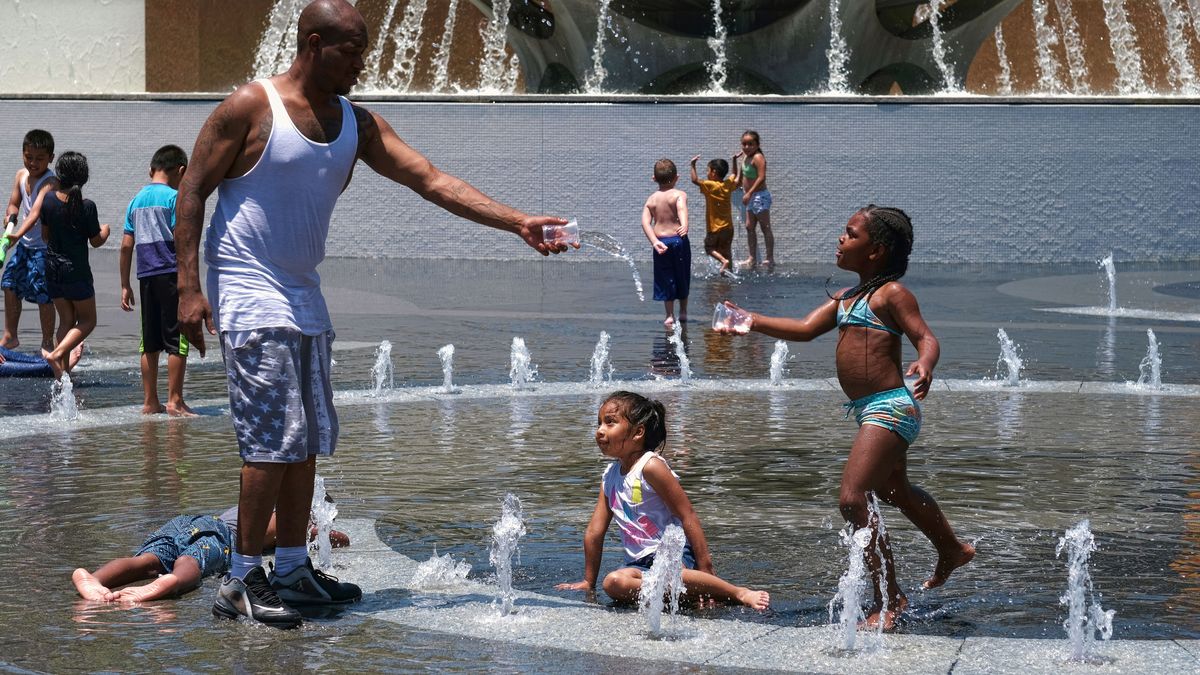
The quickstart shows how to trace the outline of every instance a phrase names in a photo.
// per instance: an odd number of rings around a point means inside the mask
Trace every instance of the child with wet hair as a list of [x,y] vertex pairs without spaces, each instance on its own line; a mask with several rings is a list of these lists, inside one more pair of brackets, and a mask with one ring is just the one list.
[[690,600],[712,600],[741,604],[764,611],[769,605],[769,593],[734,585],[716,576],[700,521],[678,479],[659,452],[666,444],[666,412],[662,403],[631,392],[617,391],[607,397],[600,407],[595,439],[603,455],[614,460],[605,470],[598,499],[584,537],[585,568],[583,581],[556,585],[557,589],[593,592],[598,578],[606,531],[613,518],[617,519],[625,552],[624,565],[604,577],[603,588],[610,597],[619,602],[636,602],[641,590],[643,574],[651,568],[665,528],[672,524],[681,527],[687,538],[683,556],[682,578]]
[[[837,379],[850,401],[844,405],[848,415],[853,412],[859,425],[842,477],[839,501],[841,513],[856,528],[871,527],[874,532],[868,560],[874,578],[875,602],[867,623],[891,629],[908,603],[898,584],[887,537],[878,537],[878,523],[868,515],[869,492],[899,509],[934,544],[939,556],[932,575],[924,583],[925,589],[941,586],[955,569],[970,562],[975,554],[974,546],[959,540],[933,497],[908,481],[906,452],[919,433],[922,419],[919,402],[928,395],[941,348],[922,316],[915,295],[898,281],[906,272],[914,238],[910,217],[900,209],[869,205],[852,215],[837,242],[837,266],[859,275],[859,283],[836,293],[802,319],[778,318],[750,312],[750,330],[785,340],[808,341],[837,328],[839,332],[836,356]],[[917,359],[904,371],[901,362],[901,339],[906,337],[917,350]],[[885,568],[888,599],[885,605],[878,581]],[[911,390],[905,385],[906,376],[915,376]],[[874,553],[877,541],[883,560]]]

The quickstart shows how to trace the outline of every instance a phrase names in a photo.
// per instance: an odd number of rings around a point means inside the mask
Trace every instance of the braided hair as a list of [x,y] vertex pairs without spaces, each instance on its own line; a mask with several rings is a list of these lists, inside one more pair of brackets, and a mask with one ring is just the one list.
[[868,280],[849,289],[835,299],[839,301],[865,294],[868,300],[873,293],[887,283],[900,279],[906,273],[913,242],[913,231],[910,218],[904,211],[898,208],[877,206],[872,203],[856,212],[866,217],[866,231],[871,242],[883,246],[888,252],[886,265],[881,272]]
[[89,170],[87,160],[83,154],[72,151],[66,151],[58,159],[55,166],[55,171],[60,183],[60,190],[68,195],[65,207],[68,214],[74,218],[82,212],[83,200],[81,187],[89,180]]
[[645,430],[643,441],[643,446],[646,450],[657,451],[666,444],[666,414],[664,405],[658,400],[650,399],[636,393],[627,391],[615,391],[604,400],[601,407],[611,402],[615,402],[622,413],[632,426],[642,425]]

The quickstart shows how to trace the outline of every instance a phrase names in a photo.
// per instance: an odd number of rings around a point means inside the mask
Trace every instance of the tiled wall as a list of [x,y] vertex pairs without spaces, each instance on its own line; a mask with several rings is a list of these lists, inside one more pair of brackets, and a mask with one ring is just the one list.
[[[368,103],[410,144],[446,171],[459,175],[494,197],[527,211],[577,217],[582,228],[609,232],[636,252],[647,246],[640,229],[640,209],[652,189],[651,170],[656,158],[671,157],[680,168],[697,234],[703,226],[703,200],[687,179],[687,159],[733,155],[744,128],[760,131],[775,205],[772,211],[779,261],[829,262],[839,229],[856,208],[869,203],[902,207],[913,217],[916,231],[914,262],[1057,262],[1094,260],[1112,251],[1118,260],[1200,260],[1200,136],[1195,105],[944,104],[659,104],[619,103]],[[159,145],[172,142],[188,148],[215,101],[64,101],[0,100],[0,167],[8,181],[20,165],[20,139],[28,128],[44,127],[56,135],[58,150],[79,150],[90,156],[93,179],[84,192],[98,203],[103,218],[119,225],[128,200],[144,182],[150,156]],[[429,204],[404,187],[391,184],[360,164],[334,215],[327,254],[337,256],[508,258],[530,255],[515,237],[462,221]]]

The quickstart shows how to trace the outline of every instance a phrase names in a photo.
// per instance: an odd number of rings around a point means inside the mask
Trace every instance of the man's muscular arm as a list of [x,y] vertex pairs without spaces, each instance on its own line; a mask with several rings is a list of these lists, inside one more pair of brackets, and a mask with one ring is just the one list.
[[355,105],[359,137],[359,157],[375,172],[409,188],[427,200],[456,215],[490,227],[518,234],[532,247],[544,254],[567,250],[565,245],[547,245],[542,240],[541,225],[566,223],[563,219],[547,217],[534,217],[492,199],[461,179],[437,169],[428,159],[401,140],[392,127],[376,114]]
[[196,346],[202,357],[205,353],[203,329],[215,335],[210,304],[202,295],[198,263],[199,245],[203,223],[205,201],[225,177],[243,149],[259,102],[255,94],[244,85],[219,105],[208,118],[200,131],[177,197],[175,235],[177,250],[180,329],[190,343]]

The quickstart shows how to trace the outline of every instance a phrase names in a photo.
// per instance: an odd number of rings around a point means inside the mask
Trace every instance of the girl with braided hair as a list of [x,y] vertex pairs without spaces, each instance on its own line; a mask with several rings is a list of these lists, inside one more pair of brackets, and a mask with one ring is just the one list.
[[[856,528],[871,527],[875,532],[868,560],[874,578],[875,604],[867,623],[891,629],[908,603],[897,582],[889,544],[868,516],[868,491],[896,507],[934,543],[939,556],[932,575],[923,583],[926,589],[942,585],[954,570],[974,558],[975,547],[959,540],[933,497],[908,481],[906,452],[919,433],[921,421],[919,401],[927,397],[940,353],[939,343],[923,319],[915,296],[898,281],[906,272],[913,239],[911,222],[903,210],[870,205],[853,214],[839,238],[836,255],[838,268],[859,274],[859,284],[839,291],[801,320],[750,313],[750,330],[786,340],[809,341],[836,328],[839,332],[836,356],[838,381],[851,402],[846,403],[847,415],[853,411],[859,426],[842,477],[839,501],[841,513]],[[901,364],[901,339],[906,336],[917,350],[917,359],[904,371]],[[888,598],[884,604],[878,580],[885,575]],[[916,376],[911,391],[905,384],[905,376]]]

